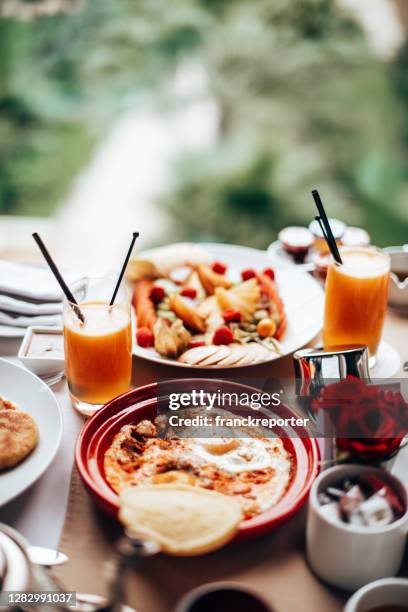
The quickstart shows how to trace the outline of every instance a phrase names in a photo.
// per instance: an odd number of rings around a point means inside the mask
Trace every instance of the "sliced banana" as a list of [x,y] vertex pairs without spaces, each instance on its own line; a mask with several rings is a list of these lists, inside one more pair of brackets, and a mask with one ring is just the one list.
[[248,365],[252,365],[257,362],[259,358],[259,354],[256,348],[256,343],[249,342],[245,345],[246,353],[235,365],[239,366]]
[[179,357],[179,361],[192,365],[197,365],[203,360],[209,357],[218,351],[219,346],[211,345],[209,346],[205,346],[195,347],[188,350]]
[[220,366],[227,366],[236,364],[240,359],[242,359],[247,352],[246,346],[238,344],[232,344],[228,346],[229,350],[229,355],[217,363]]
[[202,361],[200,363],[201,366],[208,366],[212,365],[219,364],[219,362],[230,354],[230,348],[224,345],[221,345],[217,347],[218,349],[215,353]]

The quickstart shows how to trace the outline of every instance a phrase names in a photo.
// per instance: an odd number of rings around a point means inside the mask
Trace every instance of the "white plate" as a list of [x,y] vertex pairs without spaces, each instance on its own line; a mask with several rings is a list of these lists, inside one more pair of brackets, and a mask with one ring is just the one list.
[[62,432],[62,413],[55,396],[45,383],[36,376],[22,367],[0,358],[0,396],[5,398],[17,404],[18,408],[30,414],[36,421],[39,431],[39,440],[37,446],[28,457],[15,467],[5,471],[0,471],[0,507],[10,501],[25,490],[41,476],[53,460],[61,442]]
[[[276,261],[271,259],[267,252],[252,248],[233,245],[215,244],[202,244],[210,254],[213,260],[218,260],[228,264],[228,275],[235,280],[239,280],[241,270],[248,268],[259,270],[269,266],[274,267],[279,293],[283,300],[288,321],[288,326],[281,343],[282,355],[278,356],[272,354],[271,361],[290,354],[307,344],[321,331],[323,319],[324,293],[319,283],[308,274],[292,266],[280,269]],[[153,348],[147,349],[134,344],[133,352],[137,356],[158,363],[188,368],[200,368],[200,366],[193,366],[171,359],[160,356]],[[226,369],[244,366],[232,366],[220,368],[212,366],[204,369]],[[149,256],[150,251],[146,251],[140,254],[141,258]]]

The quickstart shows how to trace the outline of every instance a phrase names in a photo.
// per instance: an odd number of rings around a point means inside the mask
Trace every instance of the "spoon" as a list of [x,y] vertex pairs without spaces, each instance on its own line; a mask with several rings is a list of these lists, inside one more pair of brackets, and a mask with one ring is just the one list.
[[116,554],[112,562],[111,571],[111,579],[109,589],[109,597],[107,602],[96,610],[99,612],[120,612],[124,609],[122,602],[124,598],[124,581],[126,570],[130,564],[145,557],[153,555],[159,552],[160,548],[154,541],[140,539],[136,536],[126,531],[125,534],[118,542],[116,548]]
[[39,546],[35,546],[29,545],[26,550],[28,555],[31,562],[37,565],[48,567],[54,566],[61,565],[65,563],[69,560],[69,557],[60,551],[49,548]]

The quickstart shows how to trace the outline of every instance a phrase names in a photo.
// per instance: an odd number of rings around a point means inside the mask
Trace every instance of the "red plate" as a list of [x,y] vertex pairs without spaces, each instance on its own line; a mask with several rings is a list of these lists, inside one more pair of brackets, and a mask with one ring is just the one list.
[[[76,447],[76,462],[81,478],[98,505],[107,513],[116,517],[119,508],[118,497],[106,481],[103,466],[105,452],[122,426],[137,423],[144,419],[152,419],[156,416],[158,387],[156,383],[135,389],[116,398],[104,406],[86,423],[79,436]],[[279,526],[293,515],[305,503],[312,483],[319,471],[319,452],[317,443],[304,432],[304,437],[282,437],[285,448],[291,454],[293,461],[293,473],[291,482],[285,494],[277,504],[255,517],[242,522],[236,538],[245,539],[266,533]],[[181,383],[213,392],[215,387],[225,392],[254,392],[259,390],[230,381],[195,379],[173,381],[179,391]],[[299,417],[290,408],[280,406],[279,417]],[[171,385],[171,381],[166,381],[166,386]],[[278,436],[282,433],[277,429]]]

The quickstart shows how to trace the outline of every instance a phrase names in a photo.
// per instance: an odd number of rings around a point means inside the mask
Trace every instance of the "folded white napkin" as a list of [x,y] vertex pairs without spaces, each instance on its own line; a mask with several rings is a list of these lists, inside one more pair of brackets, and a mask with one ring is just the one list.
[[58,326],[62,324],[62,319],[61,314],[53,315],[27,316],[16,316],[10,315],[0,311],[0,325],[6,325],[14,327],[20,327],[25,328],[29,326],[35,325],[40,326]]
[[[48,267],[38,267],[32,266],[0,260],[0,293],[4,293],[39,301],[62,301],[63,294],[57,282]],[[63,276],[68,285],[74,283],[83,276],[69,271],[64,271]]]
[[13,313],[36,316],[41,315],[57,314],[62,312],[62,302],[41,302],[43,303],[30,302],[0,294],[0,311],[5,311],[8,313]]

